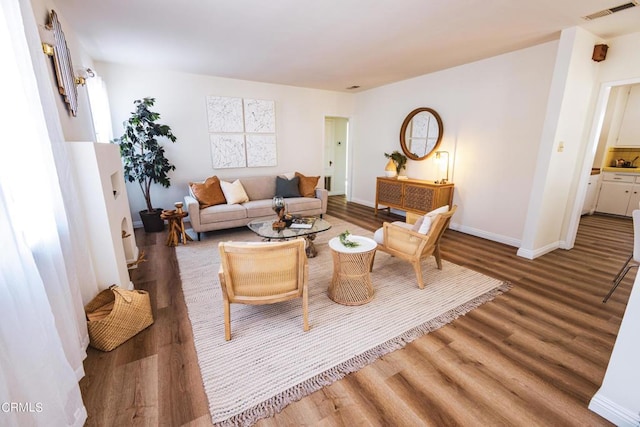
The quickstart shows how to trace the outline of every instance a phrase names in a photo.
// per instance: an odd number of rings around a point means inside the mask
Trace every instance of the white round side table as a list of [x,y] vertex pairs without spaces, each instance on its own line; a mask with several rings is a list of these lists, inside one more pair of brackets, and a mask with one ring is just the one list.
[[329,241],[329,246],[332,252],[334,269],[332,279],[328,289],[328,295],[334,302],[345,305],[361,305],[371,301],[374,295],[374,290],[370,278],[370,267],[377,245],[373,239],[361,236],[351,235],[350,240],[360,243],[355,247],[347,247],[342,244],[337,236]]

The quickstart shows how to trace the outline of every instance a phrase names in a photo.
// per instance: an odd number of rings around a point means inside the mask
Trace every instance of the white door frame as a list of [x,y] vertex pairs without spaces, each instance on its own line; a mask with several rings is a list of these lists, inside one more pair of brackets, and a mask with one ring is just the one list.
[[[350,139],[351,129],[350,131],[351,123],[351,117],[332,114],[325,114],[323,117],[323,136],[322,140],[324,145],[326,140],[325,127],[326,120],[332,118],[346,119],[347,123],[345,146],[345,153],[346,157],[345,162],[345,180],[346,178],[345,192],[346,200],[351,201],[352,177],[352,145]],[[325,158],[326,151],[323,146],[323,170],[324,172],[324,167],[327,163],[327,159]]]
[[590,131],[586,153],[584,157],[582,168],[574,205],[572,211],[572,215],[567,230],[566,237],[563,248],[570,249],[575,245],[576,238],[583,206],[587,191],[588,184],[602,129],[604,118],[607,108],[611,90],[614,87],[640,83],[640,77],[630,79],[603,83],[602,82],[600,89]]

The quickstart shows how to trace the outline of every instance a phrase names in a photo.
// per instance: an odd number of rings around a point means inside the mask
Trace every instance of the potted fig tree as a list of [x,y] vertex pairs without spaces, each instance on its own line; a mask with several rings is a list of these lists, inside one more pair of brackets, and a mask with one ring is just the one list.
[[122,136],[111,141],[120,145],[120,152],[123,162],[124,176],[127,181],[138,183],[145,199],[147,209],[139,212],[145,231],[150,232],[164,231],[164,222],[160,217],[162,210],[154,208],[151,201],[151,186],[154,182],[166,188],[170,186],[169,172],[176,169],[168,160],[159,139],[165,138],[173,142],[177,141],[170,127],[156,122],[160,119],[160,114],[149,109],[155,104],[155,98],[147,97],[141,100],[135,100],[134,104],[136,108],[129,118],[123,123],[125,130]]

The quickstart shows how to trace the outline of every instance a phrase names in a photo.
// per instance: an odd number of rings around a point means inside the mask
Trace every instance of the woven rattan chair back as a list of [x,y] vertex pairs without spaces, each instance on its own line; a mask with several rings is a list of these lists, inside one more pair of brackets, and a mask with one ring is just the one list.
[[230,303],[255,304],[270,304],[297,298],[303,298],[303,330],[308,331],[308,294],[307,288],[308,278],[308,265],[305,253],[305,243],[303,239],[283,242],[220,242],[219,247],[221,262],[219,277],[225,311],[225,339],[230,340]]

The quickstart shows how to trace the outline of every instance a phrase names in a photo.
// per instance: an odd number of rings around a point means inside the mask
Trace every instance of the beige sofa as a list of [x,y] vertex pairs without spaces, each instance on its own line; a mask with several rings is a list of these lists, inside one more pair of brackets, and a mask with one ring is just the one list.
[[[198,240],[200,240],[200,233],[210,231],[244,226],[256,218],[271,216],[275,216],[272,206],[272,200],[276,193],[276,175],[268,176],[247,177],[239,178],[250,201],[239,204],[219,204],[202,209],[189,187],[189,195],[185,196],[185,206],[189,214],[188,218],[191,224],[193,231],[197,233]],[[315,188],[315,197],[294,197],[285,199],[288,212],[305,216],[321,216],[327,212],[328,191],[320,188]],[[229,178],[225,181],[234,181]]]

